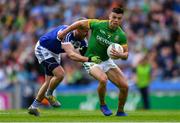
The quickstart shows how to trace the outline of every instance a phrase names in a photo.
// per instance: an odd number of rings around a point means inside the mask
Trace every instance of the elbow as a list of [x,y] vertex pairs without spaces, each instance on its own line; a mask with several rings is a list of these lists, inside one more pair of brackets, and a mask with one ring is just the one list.
[[128,58],[128,53],[126,53],[124,57],[123,56],[122,60],[127,60]]

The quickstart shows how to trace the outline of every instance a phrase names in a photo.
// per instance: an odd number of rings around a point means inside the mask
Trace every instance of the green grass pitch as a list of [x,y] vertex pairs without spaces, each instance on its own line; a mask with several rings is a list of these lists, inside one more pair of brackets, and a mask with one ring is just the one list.
[[178,110],[159,110],[141,111],[129,111],[127,117],[119,117],[115,116],[115,110],[114,113],[112,116],[103,116],[99,110],[93,111],[70,110],[65,110],[57,109],[59,110],[51,109],[47,110],[43,109],[42,111],[41,109],[41,115],[40,117],[36,117],[28,114],[27,111],[28,110],[14,110],[0,111],[0,122],[142,122],[140,121],[149,122],[180,122],[180,111]]

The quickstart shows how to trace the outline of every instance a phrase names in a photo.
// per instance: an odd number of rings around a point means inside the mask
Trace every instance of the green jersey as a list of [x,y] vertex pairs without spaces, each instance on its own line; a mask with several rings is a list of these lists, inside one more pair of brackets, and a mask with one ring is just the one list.
[[107,54],[107,49],[109,45],[113,43],[117,43],[121,45],[127,45],[127,41],[126,36],[123,30],[119,27],[115,30],[110,29],[109,26],[109,21],[107,20],[103,20],[89,19],[89,27],[91,30],[92,31],[91,34],[88,44],[88,48],[86,54],[85,52],[85,56],[89,57],[92,56],[99,56],[103,62],[109,59],[108,55]]

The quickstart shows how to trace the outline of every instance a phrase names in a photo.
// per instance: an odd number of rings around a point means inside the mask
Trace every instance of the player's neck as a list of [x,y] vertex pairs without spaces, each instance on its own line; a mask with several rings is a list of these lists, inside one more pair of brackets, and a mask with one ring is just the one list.
[[114,31],[119,27],[114,27],[110,22],[110,20],[108,24],[109,29]]

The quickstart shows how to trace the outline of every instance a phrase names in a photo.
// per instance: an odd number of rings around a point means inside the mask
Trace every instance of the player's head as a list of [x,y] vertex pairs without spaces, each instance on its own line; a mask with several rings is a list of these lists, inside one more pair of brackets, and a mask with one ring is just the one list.
[[118,28],[116,27],[120,26],[120,24],[121,24],[124,11],[123,8],[117,7],[119,8],[113,8],[109,16],[110,26],[113,28]]
[[[84,39],[88,34],[88,29],[80,28],[75,30],[75,34],[76,38],[78,38],[80,40]],[[80,18],[76,21],[85,20],[88,18],[82,17]]]

